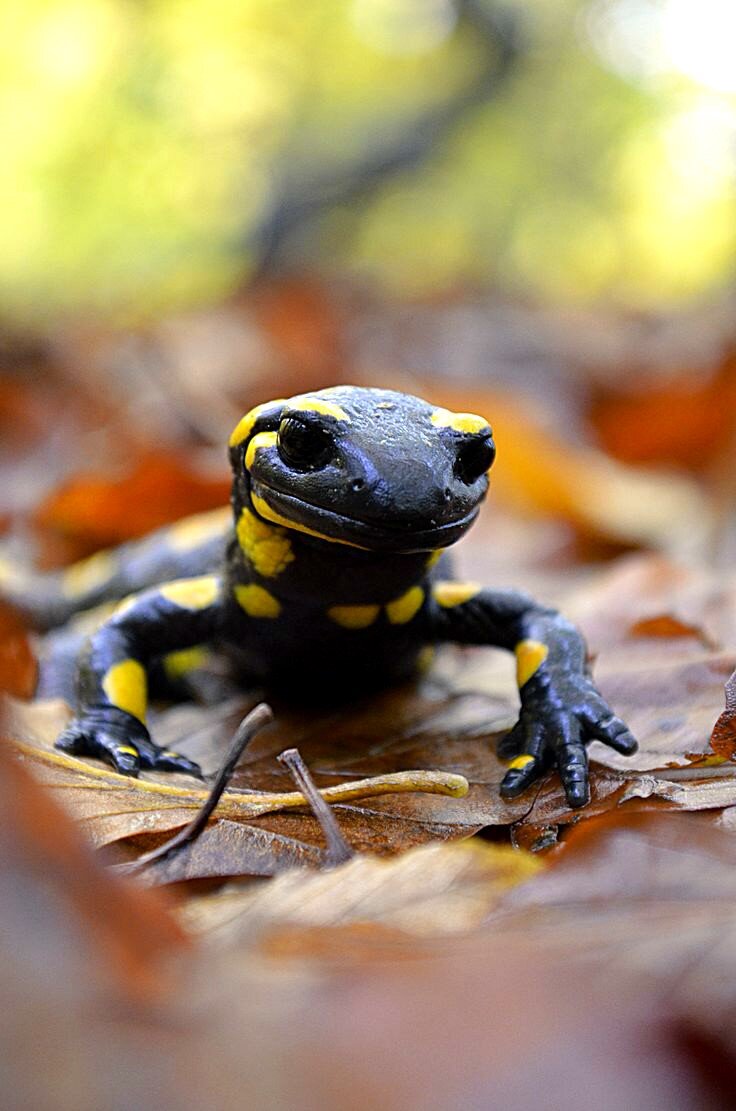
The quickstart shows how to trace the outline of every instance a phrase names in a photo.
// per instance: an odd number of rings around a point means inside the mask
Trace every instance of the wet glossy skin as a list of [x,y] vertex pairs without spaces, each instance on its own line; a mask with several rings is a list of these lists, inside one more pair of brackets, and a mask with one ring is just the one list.
[[[155,746],[144,724],[148,674],[174,659],[185,672],[188,650],[204,644],[228,655],[245,683],[256,681],[308,698],[334,702],[412,673],[422,649],[444,641],[494,645],[516,652],[521,704],[520,719],[502,746],[511,763],[500,790],[509,798],[518,794],[552,765],[559,769],[570,805],[582,806],[589,797],[586,742],[597,737],[625,754],[635,751],[635,740],[596,690],[587,668],[585,646],[579,633],[559,615],[516,591],[495,591],[447,578],[438,556],[473,524],[486,491],[494,450],[490,427],[481,416],[450,413],[406,394],[345,386],[257,406],[235,427],[229,447],[233,478],[231,527],[214,517],[176,526],[148,542],[147,555],[128,545],[124,559],[112,552],[108,572],[66,601],[66,608],[79,608],[131,588],[161,581],[164,572],[195,576],[161,584],[127,599],[90,639],[78,669],[78,715],[57,743],[66,750],[105,758],[120,771],[136,775],[141,766],[199,772],[189,760]],[[125,572],[138,559],[136,575]],[[65,613],[57,598],[55,613]]]

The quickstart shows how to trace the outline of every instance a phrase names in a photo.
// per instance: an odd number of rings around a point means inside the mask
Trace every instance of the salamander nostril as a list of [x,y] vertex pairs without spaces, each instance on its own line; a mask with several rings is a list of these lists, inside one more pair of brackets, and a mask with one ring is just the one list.
[[351,483],[351,490],[354,492],[358,492],[363,489],[365,483],[364,479],[360,478],[355,478]]
[[445,502],[450,502],[452,499],[452,492],[450,488],[446,487],[444,491],[444,498]]

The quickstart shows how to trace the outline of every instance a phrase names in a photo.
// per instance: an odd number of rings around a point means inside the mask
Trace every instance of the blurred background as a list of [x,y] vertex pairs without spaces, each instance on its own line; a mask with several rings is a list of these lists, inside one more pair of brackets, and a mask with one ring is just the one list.
[[0,527],[44,565],[57,565],[226,499],[223,441],[243,410],[266,398],[345,381],[395,386],[489,416],[498,438],[494,524],[485,528],[506,565],[550,565],[643,547],[728,565],[736,549],[731,535],[736,478],[736,143],[736,6],[725,0],[280,0],[30,0],[3,6],[0,24],[3,171],[0,180]]

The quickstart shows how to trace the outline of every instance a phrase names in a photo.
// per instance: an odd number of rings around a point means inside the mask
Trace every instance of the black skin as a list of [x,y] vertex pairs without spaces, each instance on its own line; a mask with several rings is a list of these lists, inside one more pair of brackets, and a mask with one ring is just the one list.
[[[197,764],[154,745],[144,723],[135,676],[153,672],[166,654],[203,643],[227,654],[243,681],[337,700],[411,675],[423,647],[444,642],[499,646],[512,651],[521,641],[531,642],[535,664],[520,689],[520,719],[499,747],[500,756],[515,761],[500,785],[503,797],[515,798],[550,768],[558,769],[570,806],[580,807],[590,799],[586,743],[597,738],[625,755],[635,752],[637,742],[596,689],[587,666],[585,644],[579,632],[564,618],[520,592],[475,588],[452,598],[438,553],[461,537],[473,523],[488,488],[487,473],[495,454],[491,431],[482,419],[444,412],[415,397],[395,392],[342,386],[260,406],[240,423],[231,442],[233,528],[219,529],[186,551],[173,554],[169,531],[150,541],[134,576],[124,570],[137,551],[130,547],[107,582],[65,604],[78,608],[121,593],[121,588],[159,582],[172,564],[180,576],[220,568],[196,586],[155,586],[127,600],[90,638],[78,664],[78,714],[56,743],[64,751],[105,759],[121,772],[136,776],[141,767],[200,773]],[[110,668],[133,660],[133,680],[121,685],[110,684]],[[131,714],[130,691],[139,704]]]

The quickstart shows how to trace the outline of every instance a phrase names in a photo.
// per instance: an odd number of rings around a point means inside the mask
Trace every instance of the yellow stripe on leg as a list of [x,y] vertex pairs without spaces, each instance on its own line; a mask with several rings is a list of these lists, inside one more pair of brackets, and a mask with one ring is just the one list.
[[147,699],[147,684],[146,671],[139,661],[129,658],[112,665],[104,675],[101,686],[111,705],[128,713],[143,722],[145,718]]
[[517,671],[517,683],[520,689],[532,677],[547,658],[549,651],[547,644],[531,639],[527,639],[518,643],[515,648]]
[[532,755],[524,754],[513,759],[508,766],[510,770],[521,770],[533,763],[535,759]]

